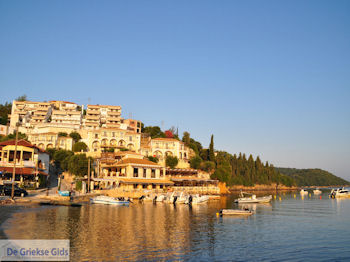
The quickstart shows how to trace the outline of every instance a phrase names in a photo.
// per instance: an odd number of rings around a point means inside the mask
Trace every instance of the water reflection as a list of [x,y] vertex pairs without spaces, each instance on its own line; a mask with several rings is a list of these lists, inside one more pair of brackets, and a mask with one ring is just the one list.
[[[348,232],[350,227],[350,199],[329,199],[324,193],[322,199],[305,197],[303,201],[300,197],[294,198],[294,194],[281,194],[282,200],[277,199],[268,204],[251,204],[237,205],[233,203],[236,196],[228,196],[209,203],[190,206],[182,204],[174,205],[163,203],[139,203],[126,207],[120,207],[104,205],[86,205],[80,208],[66,207],[41,207],[30,212],[16,213],[13,219],[8,220],[5,226],[5,232],[10,238],[25,239],[71,239],[71,261],[90,260],[120,260],[124,261],[147,260],[199,260],[204,261],[217,260],[222,261],[233,260],[256,261],[287,260],[315,260],[321,252],[323,259],[343,260],[350,257]],[[216,213],[222,208],[248,208],[256,212],[250,217],[216,217]]]

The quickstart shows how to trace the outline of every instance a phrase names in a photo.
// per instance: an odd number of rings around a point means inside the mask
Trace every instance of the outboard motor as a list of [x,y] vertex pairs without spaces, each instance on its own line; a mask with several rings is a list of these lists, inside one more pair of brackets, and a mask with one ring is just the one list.
[[192,201],[193,199],[191,194],[189,197],[189,204],[192,204]]
[[175,196],[174,199],[173,204],[175,204],[177,200],[178,196]]

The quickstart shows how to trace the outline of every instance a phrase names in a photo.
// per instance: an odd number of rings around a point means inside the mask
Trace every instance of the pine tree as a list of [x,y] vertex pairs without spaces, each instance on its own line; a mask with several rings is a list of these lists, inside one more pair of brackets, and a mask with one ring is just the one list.
[[209,160],[215,162],[214,146],[213,135],[211,137],[211,141],[209,147]]

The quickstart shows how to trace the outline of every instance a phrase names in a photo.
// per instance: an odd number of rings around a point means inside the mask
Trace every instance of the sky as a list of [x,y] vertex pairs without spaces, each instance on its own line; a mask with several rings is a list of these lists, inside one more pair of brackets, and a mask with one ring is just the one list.
[[34,1],[0,0],[0,103],[11,101],[24,93],[32,101],[66,100],[82,104],[122,105],[122,117],[141,120],[145,125],[158,125],[164,130],[173,126],[179,129],[180,134],[187,131],[207,148],[213,133],[215,149],[235,153],[242,152],[281,167],[310,168],[322,168],[350,181],[350,0],[324,1],[320,0],[296,1],[253,1],[215,0],[141,1],[70,1],[66,0]]

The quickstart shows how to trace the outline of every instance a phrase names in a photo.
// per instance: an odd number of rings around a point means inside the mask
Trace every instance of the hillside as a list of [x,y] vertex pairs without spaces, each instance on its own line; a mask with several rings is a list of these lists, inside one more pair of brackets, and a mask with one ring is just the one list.
[[294,179],[298,186],[330,186],[349,185],[350,183],[350,182],[343,179],[332,174],[331,173],[321,169],[306,169],[286,168],[276,168],[276,170],[280,172],[282,174],[289,176]]

